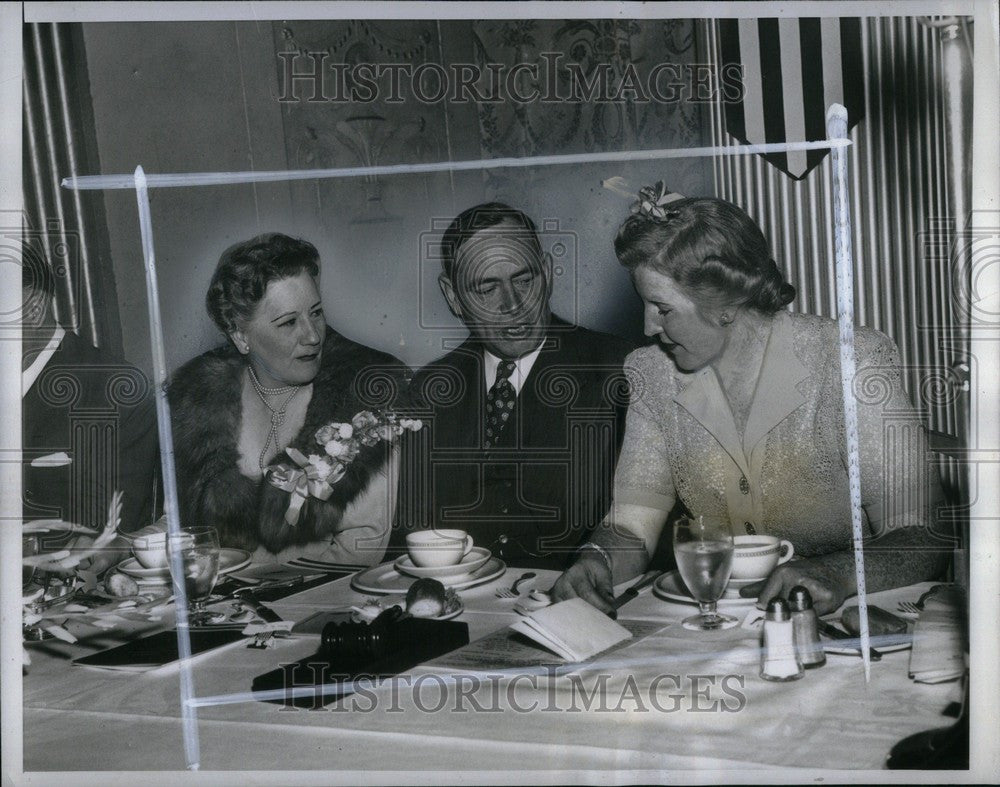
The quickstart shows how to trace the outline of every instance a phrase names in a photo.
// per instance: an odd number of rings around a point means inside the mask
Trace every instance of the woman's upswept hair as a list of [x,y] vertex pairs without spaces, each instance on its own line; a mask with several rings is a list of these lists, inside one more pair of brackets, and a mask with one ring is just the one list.
[[758,225],[740,208],[724,200],[713,198],[685,198],[667,204],[665,217],[657,219],[641,213],[630,216],[621,226],[615,239],[615,252],[621,264],[631,271],[643,265],[669,276],[701,304],[719,307],[744,307],[765,313],[777,312],[795,298],[795,288],[785,280],[772,257],[767,241]]
[[311,243],[278,233],[267,233],[233,245],[223,252],[211,281],[206,297],[206,306],[210,316],[223,332],[229,333],[251,317],[255,308],[264,296],[267,286],[273,281],[294,277],[305,271],[315,278],[319,274],[318,251]]

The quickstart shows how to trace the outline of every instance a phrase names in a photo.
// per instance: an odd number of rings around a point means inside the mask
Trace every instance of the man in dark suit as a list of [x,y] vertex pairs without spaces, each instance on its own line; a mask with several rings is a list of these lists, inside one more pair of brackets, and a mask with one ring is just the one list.
[[[101,531],[106,521],[112,494],[117,489],[123,492],[120,530],[124,532],[139,529],[153,521],[154,487],[159,457],[155,407],[151,383],[141,370],[95,347],[57,323],[51,311],[54,283],[48,266],[40,263],[37,270],[25,271],[22,287],[23,309],[22,412],[23,520],[61,519]],[[46,549],[73,546],[51,535],[46,538]],[[92,567],[103,567],[106,561],[97,560]]]
[[560,568],[609,508],[614,468],[623,429],[627,392],[621,365],[631,346],[624,340],[570,324],[551,313],[552,265],[550,256],[543,253],[534,223],[522,212],[500,203],[489,203],[466,210],[453,221],[442,238],[443,269],[438,281],[450,309],[471,331],[469,339],[416,374],[410,387],[419,412],[428,427],[404,440],[397,524],[389,549],[400,550],[406,533],[426,526],[467,530],[477,544],[518,565]]

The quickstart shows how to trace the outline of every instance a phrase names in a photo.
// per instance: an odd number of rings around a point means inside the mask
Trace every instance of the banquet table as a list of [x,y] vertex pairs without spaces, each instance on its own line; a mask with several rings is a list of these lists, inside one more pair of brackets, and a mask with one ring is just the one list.
[[[619,610],[619,622],[640,626],[646,635],[573,669],[448,668],[448,658],[416,667],[392,682],[312,711],[259,701],[248,695],[253,677],[316,652],[318,636],[282,638],[268,649],[251,649],[242,641],[195,658],[191,664],[197,707],[198,763],[201,770],[316,770],[374,774],[477,771],[482,777],[521,771],[641,771],[662,773],[698,769],[880,769],[892,745],[909,734],[953,723],[941,712],[954,697],[957,684],[919,685],[908,677],[909,650],[893,651],[874,664],[867,684],[859,656],[829,655],[826,665],[791,683],[772,683],[759,678],[759,633],[741,627],[708,633],[683,630],[679,622],[696,608],[662,599],[647,590]],[[139,673],[104,671],[71,664],[71,659],[116,644],[119,634],[80,625],[75,645],[56,640],[27,645],[31,661],[24,673],[24,771],[154,771],[186,768],[178,668]],[[466,610],[456,619],[467,623],[472,641],[501,630],[517,619],[512,600],[494,595],[521,573],[511,568],[502,578],[460,592]],[[321,610],[342,609],[363,599],[345,577],[268,604],[285,620],[301,620]],[[894,611],[897,600],[914,600],[929,584],[869,595],[869,602]],[[549,588],[557,573],[539,570],[534,587]]]

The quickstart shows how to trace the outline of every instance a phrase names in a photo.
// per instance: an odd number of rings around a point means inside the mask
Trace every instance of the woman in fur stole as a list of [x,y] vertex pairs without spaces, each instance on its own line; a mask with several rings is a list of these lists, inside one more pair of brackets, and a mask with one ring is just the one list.
[[398,453],[386,441],[362,448],[325,501],[309,495],[293,525],[286,521],[292,495],[268,480],[274,466],[296,468],[285,449],[293,447],[306,456],[317,452],[315,433],[329,422],[349,423],[358,412],[395,407],[404,388],[407,368],[395,358],[345,338],[327,326],[316,281],[319,271],[318,251],[312,244],[277,233],[262,235],[233,246],[223,253],[207,293],[207,308],[213,320],[228,337],[228,343],[191,360],[175,373],[169,388],[182,525],[214,525],[223,545],[255,551],[254,562],[279,561],[302,555],[339,563],[374,565],[382,560],[395,506]]

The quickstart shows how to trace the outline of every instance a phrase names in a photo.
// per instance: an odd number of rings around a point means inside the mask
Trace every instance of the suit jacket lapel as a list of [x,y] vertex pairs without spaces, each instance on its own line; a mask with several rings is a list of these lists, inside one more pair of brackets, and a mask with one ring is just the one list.
[[674,400],[692,415],[716,439],[719,444],[731,457],[745,475],[749,474],[749,469],[740,439],[727,401],[714,372],[709,366],[692,374],[686,386],[675,395]]
[[[515,407],[515,412],[519,412],[516,422],[521,430],[522,444],[527,441],[548,446],[548,437],[553,431],[554,418],[562,417],[562,410],[557,410],[550,404],[541,402],[538,395],[539,382],[549,368],[567,361],[565,342],[558,333],[554,335],[551,328],[544,341],[540,352],[523,383]],[[553,315],[552,322],[554,326],[563,327],[567,324]],[[509,436],[505,435],[503,441],[506,445]],[[574,378],[571,384],[578,384]]]
[[789,315],[783,312],[775,316],[770,337],[767,345],[755,396],[748,419],[744,437],[744,447],[749,456],[754,447],[772,429],[803,404],[805,398],[798,388],[798,383],[810,376],[810,372],[801,362],[795,353]]
[[728,402],[715,374],[709,367],[692,374],[689,382],[673,399],[688,411],[712,435],[740,468],[744,475],[750,475],[748,460],[756,445],[778,424],[806,401],[796,385],[811,374],[795,354],[789,316],[783,312],[775,316],[762,365],[756,391],[742,441],[736,428]]

